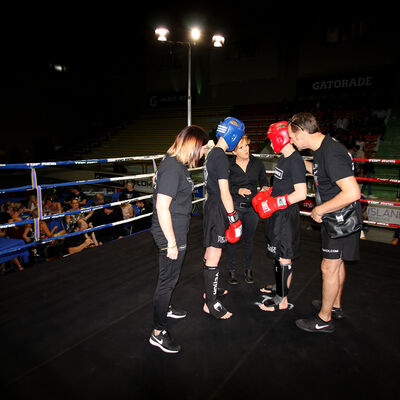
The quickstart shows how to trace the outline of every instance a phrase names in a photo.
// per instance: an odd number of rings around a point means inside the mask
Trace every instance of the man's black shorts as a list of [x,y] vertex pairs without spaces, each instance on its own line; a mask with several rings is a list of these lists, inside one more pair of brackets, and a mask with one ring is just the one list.
[[360,232],[356,232],[348,236],[341,238],[331,239],[328,235],[324,227],[324,224],[321,224],[322,248],[322,257],[326,259],[341,259],[345,261],[355,261],[360,259],[359,251]]

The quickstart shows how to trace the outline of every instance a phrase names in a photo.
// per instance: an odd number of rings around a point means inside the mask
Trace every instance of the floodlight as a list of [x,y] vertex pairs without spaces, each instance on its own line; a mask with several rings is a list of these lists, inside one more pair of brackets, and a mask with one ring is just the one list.
[[219,35],[214,35],[212,39],[213,45],[215,47],[222,47],[224,43],[225,39],[223,36]]
[[201,36],[201,32],[199,28],[193,28],[191,31],[191,35],[193,39],[193,40],[197,41],[200,37]]
[[165,28],[160,28],[162,27],[155,29],[155,34],[157,35],[157,39],[160,41],[167,41],[167,35],[169,34],[169,30]]

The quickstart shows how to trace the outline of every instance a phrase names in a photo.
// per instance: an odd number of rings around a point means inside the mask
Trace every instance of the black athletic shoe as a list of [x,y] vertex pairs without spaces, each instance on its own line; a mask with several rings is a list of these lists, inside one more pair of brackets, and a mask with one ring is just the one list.
[[180,345],[178,345],[174,344],[171,338],[166,330],[162,330],[160,334],[156,336],[153,331],[150,337],[149,342],[154,346],[158,347],[163,351],[167,353],[178,353],[181,349]]
[[186,311],[177,309],[173,307],[170,305],[167,313],[167,317],[175,319],[179,319],[184,318],[186,317],[187,313]]
[[[342,309],[342,308],[333,307],[332,310],[332,318],[336,320],[339,320],[344,318],[344,313]],[[313,307],[319,312],[322,306],[322,301],[320,300],[313,300],[312,303]]]
[[252,275],[252,270],[245,270],[244,276],[245,282],[249,284],[253,284],[254,282],[253,273]]
[[239,282],[236,277],[235,271],[229,271],[229,276],[228,283],[232,285],[236,285],[240,283]]
[[332,320],[328,322],[323,321],[317,314],[316,316],[308,318],[309,319],[302,319],[296,320],[296,323],[297,327],[303,330],[308,332],[321,333],[333,333],[335,329],[334,324]]

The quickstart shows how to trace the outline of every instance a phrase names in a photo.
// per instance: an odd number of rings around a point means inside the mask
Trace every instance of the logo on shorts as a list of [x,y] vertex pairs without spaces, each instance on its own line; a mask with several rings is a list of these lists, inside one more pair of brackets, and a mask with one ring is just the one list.
[[225,236],[223,236],[217,235],[217,242],[220,243],[226,243],[227,241]]
[[338,253],[339,251],[339,249],[326,249],[322,248],[322,251],[328,253]]
[[276,254],[276,246],[272,246],[269,244],[267,244],[267,250],[272,253],[275,254]]

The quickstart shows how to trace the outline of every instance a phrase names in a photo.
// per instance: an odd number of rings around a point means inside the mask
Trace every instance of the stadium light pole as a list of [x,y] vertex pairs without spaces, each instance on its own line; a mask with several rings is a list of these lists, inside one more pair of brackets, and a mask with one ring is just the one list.
[[[191,64],[192,43],[195,44],[200,39],[201,35],[200,29],[196,27],[191,29],[191,36],[192,42],[190,41],[183,42],[179,41],[169,41],[167,38],[169,31],[167,28],[161,27],[154,30],[158,41],[173,44],[178,44],[183,45],[188,47],[188,77],[187,100],[187,124],[188,126],[192,124],[192,109],[191,86]],[[226,39],[221,35],[213,35],[212,41],[214,47],[222,47]]]

